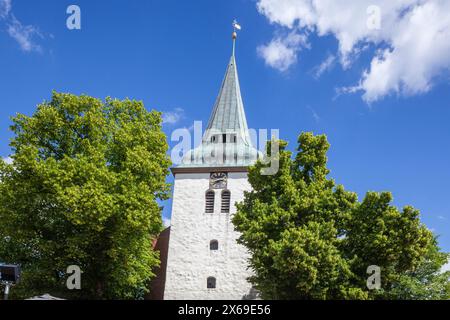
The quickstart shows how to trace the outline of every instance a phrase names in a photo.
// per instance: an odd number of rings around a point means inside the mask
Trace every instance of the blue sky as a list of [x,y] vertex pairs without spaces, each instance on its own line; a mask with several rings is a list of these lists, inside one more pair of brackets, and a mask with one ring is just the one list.
[[[132,98],[144,101],[147,108],[164,111],[166,120],[164,129],[168,136],[177,128],[191,126],[194,120],[207,122],[231,53],[231,22],[236,17],[242,26],[237,45],[237,63],[248,124],[251,128],[280,129],[280,136],[294,148],[298,134],[303,131],[327,134],[330,143],[329,162],[332,178],[363,197],[366,191],[392,191],[396,206],[412,205],[421,210],[423,222],[437,234],[443,249],[450,252],[450,186],[450,121],[449,34],[437,33],[448,20],[429,23],[426,13],[443,11],[445,4],[438,0],[429,1],[436,7],[422,7],[418,4],[415,8],[394,7],[387,1],[377,1],[384,13],[381,28],[376,33],[354,27],[359,18],[367,20],[367,10],[360,11],[361,1],[347,1],[343,9],[323,7],[292,10],[292,2],[301,8],[302,0],[285,2],[286,6],[275,6],[273,0],[218,0],[174,1],[114,0],[108,1],[0,0],[0,157],[9,156],[10,117],[16,113],[32,114],[37,104],[50,97],[52,90],[101,97]],[[81,7],[81,30],[69,30],[66,26],[66,9],[71,3]],[[351,25],[339,10],[354,14]],[[164,217],[170,217],[170,201],[165,204]],[[413,32],[416,24],[425,32]],[[415,34],[413,41],[406,41],[411,33]],[[405,12],[400,16],[394,14],[400,10]],[[419,25],[428,20],[426,27]],[[407,21],[417,21],[413,26]]]

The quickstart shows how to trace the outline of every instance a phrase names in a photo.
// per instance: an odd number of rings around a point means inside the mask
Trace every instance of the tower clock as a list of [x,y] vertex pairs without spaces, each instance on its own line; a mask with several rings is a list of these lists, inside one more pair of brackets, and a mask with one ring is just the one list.
[[210,174],[210,188],[215,189],[226,189],[227,187],[227,173],[221,172],[214,172]]

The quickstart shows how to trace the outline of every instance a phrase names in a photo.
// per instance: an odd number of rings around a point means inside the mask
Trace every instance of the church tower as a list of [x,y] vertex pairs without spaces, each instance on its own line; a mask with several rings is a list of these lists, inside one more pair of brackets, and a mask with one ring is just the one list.
[[175,179],[165,285],[164,299],[242,299],[253,298],[254,291],[246,279],[252,274],[248,267],[248,255],[246,248],[235,242],[239,235],[234,229],[231,219],[236,211],[235,203],[243,200],[244,192],[251,189],[247,179],[247,167],[256,161],[258,154],[251,142],[241,95],[235,56],[236,29],[241,28],[234,22],[232,54],[217,98],[205,132],[201,144],[186,155],[180,165],[171,169]]

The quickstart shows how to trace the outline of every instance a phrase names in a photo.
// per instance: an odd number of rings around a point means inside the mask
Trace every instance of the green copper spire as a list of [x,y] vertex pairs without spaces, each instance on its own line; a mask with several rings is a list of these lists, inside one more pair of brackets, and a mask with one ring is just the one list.
[[236,63],[235,54],[235,50],[237,35],[236,31],[242,29],[235,19],[233,22],[232,44],[232,53],[219,94],[217,98],[206,130],[213,130],[225,133],[232,131],[246,143],[249,144],[250,140],[248,134],[248,130],[241,93],[240,88]]
[[218,131],[218,133],[235,133],[241,140],[247,144],[250,144],[250,140],[248,132],[248,128],[240,88],[235,58],[234,54],[230,59],[222,85],[214,106],[210,119],[208,123],[207,130],[211,130]]
[[240,27],[235,20],[233,23],[234,31],[232,35],[233,41],[233,48],[231,57],[224,78],[205,132],[200,146],[190,152],[185,158],[180,166],[206,166],[210,167],[219,166],[248,166],[256,160],[258,153],[252,146],[243,104],[239,82],[235,56],[235,48],[237,35],[236,30],[240,30]]

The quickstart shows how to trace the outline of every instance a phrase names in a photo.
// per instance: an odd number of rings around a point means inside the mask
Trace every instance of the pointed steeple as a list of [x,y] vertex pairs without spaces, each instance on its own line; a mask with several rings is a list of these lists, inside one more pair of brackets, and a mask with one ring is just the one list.
[[235,20],[233,24],[234,31],[232,35],[233,43],[232,55],[228,64],[224,78],[211,115],[200,146],[190,151],[188,155],[184,158],[180,167],[192,166],[199,167],[219,167],[236,166],[245,167],[250,165],[255,162],[258,156],[257,150],[253,148],[250,137],[241,94],[235,56],[235,50],[237,34],[235,30],[240,30],[240,27]]
[[250,140],[245,112],[241,94],[236,63],[233,49],[233,54],[230,59],[226,72],[207,127],[205,138],[208,138],[208,131],[213,131],[217,133],[235,133],[245,144],[250,145]]

